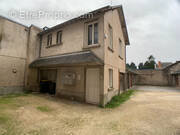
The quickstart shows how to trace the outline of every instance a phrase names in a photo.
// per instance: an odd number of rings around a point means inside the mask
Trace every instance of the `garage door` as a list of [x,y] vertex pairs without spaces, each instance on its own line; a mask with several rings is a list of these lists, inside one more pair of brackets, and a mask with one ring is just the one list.
[[99,79],[99,69],[97,68],[88,68],[86,71],[86,102],[88,103],[95,104],[99,104],[99,88],[100,84]]

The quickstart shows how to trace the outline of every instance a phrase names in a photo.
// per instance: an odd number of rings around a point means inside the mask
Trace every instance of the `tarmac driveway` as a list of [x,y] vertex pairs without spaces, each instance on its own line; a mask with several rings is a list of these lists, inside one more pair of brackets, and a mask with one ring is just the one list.
[[180,87],[172,87],[158,86],[151,86],[143,85],[145,86],[141,85],[135,85],[137,86],[133,86],[133,89],[145,91],[162,91],[163,92],[167,91],[174,92],[172,91],[179,92],[180,92]]
[[[13,135],[17,134],[44,135],[180,135],[180,92],[170,91],[139,91],[132,96],[131,99],[126,102],[119,107],[114,109],[104,109],[94,106],[66,100],[58,99],[45,95],[32,95],[24,97],[20,97],[17,101],[21,101],[24,105],[13,111],[14,118],[18,121],[14,129]],[[47,106],[51,108],[49,112],[45,112],[37,110],[37,106]]]

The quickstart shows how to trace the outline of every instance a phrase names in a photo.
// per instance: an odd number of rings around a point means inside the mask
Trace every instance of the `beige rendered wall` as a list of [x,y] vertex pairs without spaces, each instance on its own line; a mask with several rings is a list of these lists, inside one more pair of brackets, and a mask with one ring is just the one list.
[[[106,37],[104,41],[104,49],[105,53],[104,60],[105,64],[104,69],[104,94],[107,95],[107,94],[110,95],[107,100],[110,100],[114,93],[117,94],[117,92],[119,88],[119,72],[125,73],[125,46],[122,29],[121,28],[121,23],[119,19],[118,10],[111,10],[107,12],[106,12],[104,16],[104,32],[106,36]],[[112,52],[109,48],[108,50],[109,42],[109,26],[110,24],[113,30],[113,50]],[[109,70],[110,68],[113,69],[113,86],[114,90],[109,92],[108,90],[109,86]],[[122,60],[119,56],[119,39],[121,39],[123,47],[123,55],[122,53],[123,58]]]
[[[42,40],[42,46],[41,53],[41,57],[47,56],[58,55],[66,53],[79,52],[79,51],[92,50],[99,58],[104,59],[103,39],[104,38],[103,25],[103,16],[94,16],[93,19],[88,19],[84,21],[79,21],[75,23],[68,25],[67,25],[62,28],[57,29],[52,32],[48,33],[43,35]],[[87,39],[86,24],[92,21],[98,21],[99,31],[99,44],[96,46],[89,48],[87,48],[87,43],[86,41]],[[47,35],[51,33],[52,33],[52,44],[55,45],[56,45],[56,35],[57,31],[59,31],[62,30],[62,43],[63,44],[47,48]]]
[[38,73],[38,69],[36,68],[29,68],[29,64],[36,59],[39,58],[39,48],[40,43],[39,39],[40,40],[38,36],[36,35],[43,30],[40,30],[42,29],[36,27],[36,26],[31,25],[29,29],[29,35],[28,44],[27,55],[26,70],[25,87],[28,91],[29,90],[35,91],[39,89],[38,87],[39,87]]
[[24,86],[24,81],[25,75],[24,77],[25,69],[26,56],[27,42],[27,30],[28,28],[19,24],[12,22],[6,19],[0,17],[0,33],[1,37],[0,46],[0,71],[0,94],[12,93],[13,92],[18,92],[22,90]]
[[[62,68],[58,68],[56,86],[56,95],[59,96],[68,97],[72,97],[76,99],[77,100],[84,101],[85,99],[85,68],[83,67],[60,67]],[[62,77],[64,73],[70,73],[68,72],[76,74],[75,75],[75,83],[72,85],[63,85],[63,79]]]

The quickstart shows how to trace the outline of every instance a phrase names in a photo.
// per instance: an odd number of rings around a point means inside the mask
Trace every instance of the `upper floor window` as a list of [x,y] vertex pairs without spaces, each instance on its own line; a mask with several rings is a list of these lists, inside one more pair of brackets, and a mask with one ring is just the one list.
[[119,55],[122,59],[123,57],[123,49],[122,42],[119,38]]
[[52,34],[49,34],[47,37],[47,46],[51,46],[52,44]]
[[88,45],[97,44],[98,44],[98,23],[96,22],[97,23],[92,23],[88,25]]
[[109,46],[112,50],[113,48],[113,30],[110,24],[109,27]]
[[56,42],[57,44],[61,44],[62,42],[62,31],[58,31],[57,33]]

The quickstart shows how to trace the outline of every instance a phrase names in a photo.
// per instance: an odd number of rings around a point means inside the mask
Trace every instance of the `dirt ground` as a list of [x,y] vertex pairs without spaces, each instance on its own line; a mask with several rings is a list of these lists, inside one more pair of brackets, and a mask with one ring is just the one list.
[[[135,93],[129,100],[117,108],[113,109],[106,109],[100,108],[96,106],[60,99],[55,98],[47,95],[33,95],[23,96],[17,97],[15,101],[16,103],[13,110],[11,104],[11,103],[5,105],[3,111],[3,103],[0,104],[0,111],[12,116],[10,126],[3,129],[3,124],[4,123],[0,122],[0,134],[16,135],[180,135],[180,92],[176,92],[148,91],[140,91]],[[8,108],[9,105],[11,108]]]

